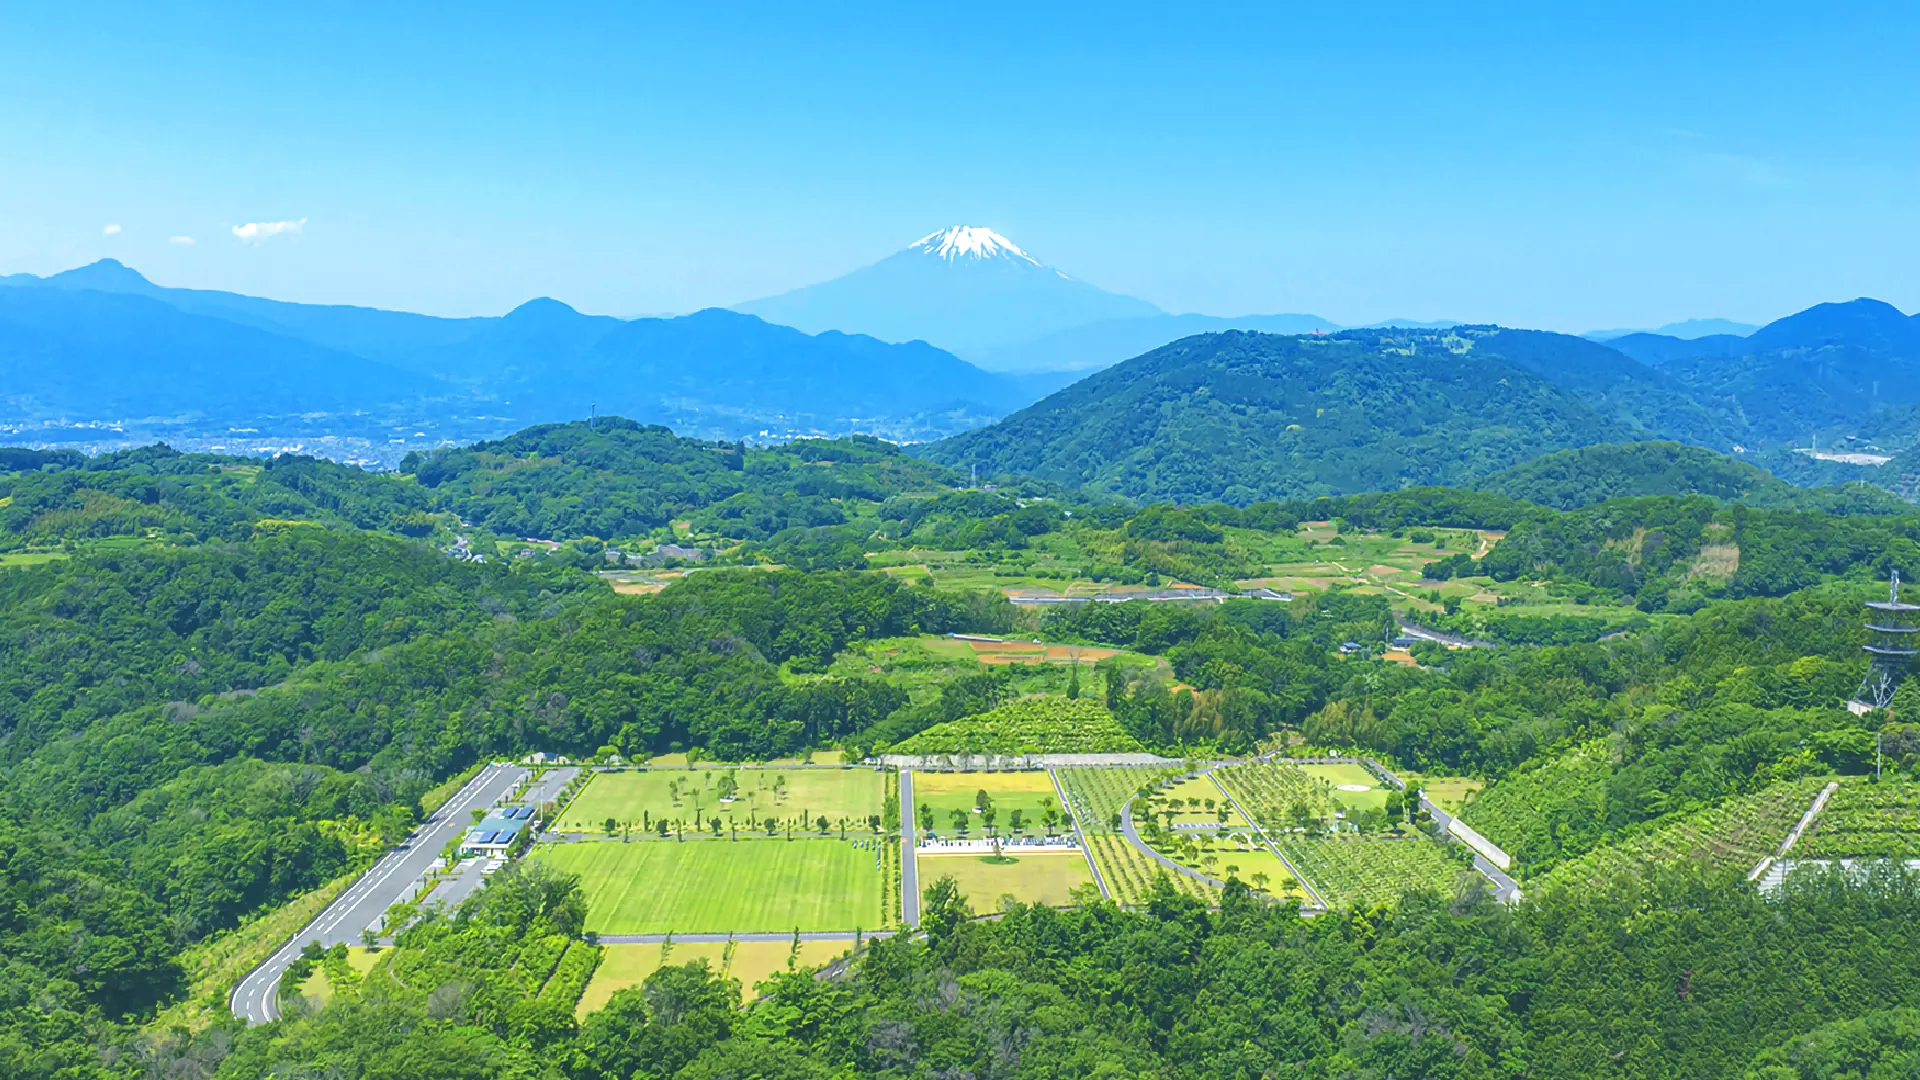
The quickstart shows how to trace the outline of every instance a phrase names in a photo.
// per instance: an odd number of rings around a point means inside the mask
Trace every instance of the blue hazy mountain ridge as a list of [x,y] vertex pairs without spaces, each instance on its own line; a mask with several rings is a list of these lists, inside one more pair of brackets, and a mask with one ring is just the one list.
[[0,284],[140,295],[160,300],[187,313],[211,316],[369,358],[404,365],[413,354],[462,341],[488,320],[471,318],[455,319],[357,306],[309,304],[279,301],[230,292],[161,286],[112,258],[41,278],[27,273],[0,278]]
[[[996,474],[1017,474],[1149,500],[1250,502],[1437,484],[1464,484],[1551,451],[1644,438],[1648,423],[1630,418],[1621,404],[1637,393],[1654,402],[1662,386],[1654,373],[1583,338],[1462,327],[1445,331],[1350,331],[1327,335],[1284,336],[1230,331],[1186,338],[1096,373],[996,423],[930,445],[919,451],[939,463]],[[1705,413],[1686,414],[1684,397],[1662,407],[1705,423]]]
[[1736,408],[1744,419],[1752,440],[1777,442],[1806,437],[1811,432],[1844,430],[1866,424],[1883,411],[1920,402],[1920,321],[1883,302],[1862,297],[1849,302],[1820,304],[1768,324],[1745,339],[1745,348],[1735,355],[1694,357],[1670,361],[1660,369],[1688,388],[1699,402]]
[[829,330],[866,334],[890,342],[926,341],[970,360],[983,360],[993,351],[1090,323],[1165,314],[1148,301],[1103,290],[1046,266],[992,230],[956,226],[927,237],[875,263],[829,281],[733,306],[734,310],[813,333]]
[[1689,339],[1675,337],[1649,332],[1636,332],[1602,339],[1606,346],[1649,366],[1655,366],[1693,357],[1745,355],[1749,348],[1746,337],[1730,334],[1710,335]]
[[0,288],[0,401],[12,417],[137,418],[193,416],[231,418],[360,410],[445,396],[455,389],[436,379],[359,356],[217,318],[189,313],[151,297],[59,288]]
[[1638,334],[1648,334],[1685,340],[1725,335],[1740,337],[1752,334],[1758,327],[1754,325],[1721,318],[1691,318],[1649,329],[1641,328],[1600,330],[1590,331],[1582,335],[1594,340],[1611,342],[1613,339]]
[[[70,417],[109,419],[166,414],[237,418],[415,403],[422,416],[480,405],[519,424],[578,417],[592,404],[652,422],[666,422],[711,436],[739,437],[788,419],[840,428],[856,422],[907,437],[932,437],[975,426],[1058,388],[1067,376],[995,376],[927,343],[894,344],[838,331],[813,335],[719,308],[676,318],[629,320],[583,314],[554,299],[533,300],[502,317],[452,319],[367,308],[289,303],[215,291],[165,288],[111,259],[46,278],[18,274],[1,280],[0,295],[17,314],[7,334],[9,418]],[[234,392],[262,381],[242,366],[251,355],[261,370],[298,373],[291,383],[262,385],[260,394]],[[119,321],[133,328],[111,354],[96,343]],[[129,381],[119,363],[127,355],[142,356],[143,372]],[[86,391],[87,382],[112,378],[118,385]],[[50,356],[65,358],[64,367],[39,363]]]

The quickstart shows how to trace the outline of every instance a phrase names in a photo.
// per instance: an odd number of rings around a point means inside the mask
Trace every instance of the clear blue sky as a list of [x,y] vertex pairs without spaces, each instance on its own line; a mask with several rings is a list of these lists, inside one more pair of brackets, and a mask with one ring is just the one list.
[[[50,272],[112,254],[164,283],[456,314],[498,312],[543,293],[599,313],[642,314],[730,303],[837,276],[954,222],[992,226],[1067,273],[1183,312],[1312,312],[1339,321],[1446,316],[1579,331],[1715,315],[1760,322],[1817,301],[1865,294],[1920,308],[1920,63],[1920,5],[1613,3],[1576,16],[1557,4],[1259,5],[1050,5],[1010,4],[743,7],[694,4],[553,13],[459,3],[397,16],[377,6],[258,5],[161,11],[162,5],[8,4],[0,9],[0,272]],[[297,232],[241,239],[236,225],[305,221]]]

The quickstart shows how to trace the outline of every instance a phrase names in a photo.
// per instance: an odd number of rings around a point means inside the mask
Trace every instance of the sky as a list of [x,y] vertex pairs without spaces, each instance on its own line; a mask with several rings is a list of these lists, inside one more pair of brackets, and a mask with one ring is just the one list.
[[1716,316],[1760,323],[1817,302],[1865,295],[1920,309],[1920,64],[1920,5],[1709,4],[1239,5],[1018,4],[654,5],[274,5],[32,4],[0,0],[0,273],[50,273],[111,255],[162,283],[455,315],[500,313],[535,295],[618,316],[678,312],[749,300],[845,274],[948,224],[988,225],[1063,272],[1170,309],[1224,315],[1303,312],[1350,324],[1387,318],[1458,319],[1576,331]]

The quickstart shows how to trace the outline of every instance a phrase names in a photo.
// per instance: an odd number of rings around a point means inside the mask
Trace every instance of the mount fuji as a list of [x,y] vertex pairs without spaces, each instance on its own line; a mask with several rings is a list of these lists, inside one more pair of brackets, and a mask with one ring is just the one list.
[[1107,320],[1158,316],[1161,310],[1142,299],[1107,292],[1046,265],[1002,235],[988,228],[958,225],[928,235],[885,259],[830,281],[735,306],[734,310],[813,333],[831,330],[870,335],[891,342],[923,340],[969,359],[1075,327]]

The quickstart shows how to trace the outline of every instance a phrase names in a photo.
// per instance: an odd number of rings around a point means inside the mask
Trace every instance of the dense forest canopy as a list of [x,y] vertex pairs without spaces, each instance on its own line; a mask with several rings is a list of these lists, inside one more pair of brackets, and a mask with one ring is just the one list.
[[[1595,892],[1550,887],[1513,910],[1470,890],[1308,918],[1233,887],[1211,911],[1167,889],[1138,911],[1095,902],[968,922],[950,889],[930,897],[924,938],[877,946],[844,978],[784,975],[758,1005],[709,972],[672,965],[583,1019],[526,994],[514,965],[580,932],[578,883],[516,870],[462,911],[416,924],[399,947],[434,986],[394,985],[256,1030],[224,1020],[192,1032],[143,1028],[187,990],[190,950],[376,858],[420,817],[422,796],[479,762],[527,753],[763,759],[834,747],[859,756],[981,714],[1018,715],[1041,677],[984,665],[937,684],[897,680],[867,652],[952,632],[1029,637],[1118,653],[1074,673],[1074,691],[1136,744],[1173,757],[1243,754],[1288,737],[1487,785],[1465,817],[1505,846],[1529,881],[1792,780],[1920,768],[1919,683],[1887,715],[1844,708],[1860,677],[1860,606],[1893,570],[1920,574],[1920,517],[1877,497],[1789,489],[1738,462],[1655,442],[1573,452],[1506,469],[1477,490],[1392,484],[1389,491],[1139,505],[1038,480],[972,488],[958,472],[864,438],[749,449],[605,418],[418,457],[393,476],[292,456],[261,462],[151,449],[90,458],[56,452],[0,454],[0,986],[0,1074],[44,1076],[1197,1076],[1791,1076],[1840,1041],[1904,1062],[1920,991],[1898,962],[1916,923],[1913,881],[1804,882],[1771,899],[1716,873],[1646,869]],[[1044,558],[1071,561],[1078,580],[1201,583],[1247,594],[1217,603],[1092,603],[1019,611],[993,583]],[[1339,583],[1280,602],[1251,595],[1271,562],[1340,559],[1348,540],[1433,552],[1398,592]],[[613,592],[604,571],[613,539],[697,544],[706,564],[642,594]],[[1409,611],[1444,628],[1535,644],[1451,651],[1429,644],[1395,665],[1343,646],[1391,640]],[[1468,577],[1476,589],[1521,584],[1550,596],[1555,615],[1419,599]],[[522,535],[554,541],[481,560],[451,544]],[[1635,400],[1597,363],[1591,381],[1619,401]]]

